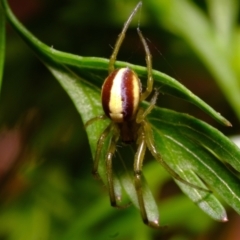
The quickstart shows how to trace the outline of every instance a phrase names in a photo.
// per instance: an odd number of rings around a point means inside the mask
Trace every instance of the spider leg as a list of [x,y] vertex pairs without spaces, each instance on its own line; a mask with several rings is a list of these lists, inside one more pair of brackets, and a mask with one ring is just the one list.
[[120,134],[117,128],[115,128],[113,132],[113,134],[110,141],[109,146],[107,150],[106,163],[106,170],[107,176],[108,188],[110,199],[111,206],[116,207],[118,207],[117,202],[117,197],[114,190],[114,185],[113,172],[112,159],[114,154],[116,150],[116,145],[119,138]]
[[211,191],[205,188],[200,187],[185,180],[170,167],[162,158],[155,146],[154,141],[152,130],[150,125],[145,119],[146,117],[151,111],[155,105],[158,95],[158,91],[156,90],[150,102],[150,104],[147,109],[144,110],[140,109],[137,115],[136,120],[137,123],[141,123],[143,131],[145,135],[145,142],[146,140],[147,147],[156,160],[167,170],[172,177],[181,182],[196,189],[208,192],[212,193],[211,192]]
[[139,109],[138,113],[136,117],[136,121],[137,123],[141,123],[152,110],[154,107],[156,103],[159,92],[156,89],[154,93],[154,94],[147,109],[143,110],[144,109]]
[[116,150],[116,145],[120,136],[120,134],[119,129],[115,126],[117,125],[113,125],[112,130],[113,130],[113,134],[110,140],[109,146],[107,150],[106,163],[106,172],[107,176],[108,188],[111,206],[119,208],[125,208],[129,206],[130,205],[129,203],[124,205],[118,205],[118,201],[120,201],[121,200],[119,196],[117,196],[115,191],[114,188],[113,168],[112,163],[112,159],[114,154]]
[[[124,208],[129,206],[131,204],[127,204],[123,206],[121,206],[117,205],[117,199],[121,200],[120,199],[120,198],[116,196],[114,189],[113,173],[112,166],[112,159],[114,154],[116,150],[116,145],[120,135],[120,133],[118,129],[114,123],[110,123],[105,129],[98,140],[97,145],[94,162],[92,172],[95,178],[99,179],[99,175],[98,171],[100,158],[101,156],[101,152],[106,139],[111,131],[113,131],[113,134],[110,140],[110,142],[107,150],[106,161],[106,169],[108,188],[110,198],[111,206],[120,208]],[[89,120],[86,124],[88,125],[92,123],[91,121],[93,121],[106,118],[105,117],[105,115],[101,115],[96,117]]]
[[135,155],[134,162],[134,175],[135,187],[137,195],[138,201],[139,206],[141,215],[144,223],[151,227],[158,228],[159,228],[159,224],[158,219],[154,220],[155,221],[150,221],[147,215],[146,209],[143,197],[142,180],[142,166],[146,150],[147,146],[143,135],[141,133],[140,139],[138,139],[138,147],[137,151]]
[[146,55],[146,62],[148,75],[147,78],[147,87],[145,91],[141,94],[141,101],[145,100],[151,93],[153,88],[153,84],[152,69],[152,57],[149,48],[145,39],[139,27],[138,26],[137,31],[143,45]]
[[142,2],[139,2],[136,6],[134,10],[132,12],[128,19],[125,23],[123,28],[122,31],[118,37],[117,41],[116,41],[113,52],[110,58],[109,65],[109,73],[110,73],[114,70],[114,66],[116,59],[118,53],[121,45],[125,37],[126,32],[133,18],[138,10],[142,5]]
[[[100,157],[103,145],[111,130],[112,126],[112,124],[109,124],[107,127],[102,133],[99,139],[98,139],[96,151],[95,156],[92,172],[92,174],[95,176],[93,177],[99,178],[99,175],[98,170]],[[92,120],[91,118],[88,122]],[[94,117],[93,119],[95,119]]]
[[98,120],[103,120],[107,119],[107,116],[103,114],[104,115],[100,115],[92,118],[87,121],[84,125],[85,129],[86,128],[93,123]]
[[169,173],[172,177],[181,182],[189,186],[199,190],[211,193],[211,191],[207,189],[196,185],[189,182],[184,179],[169,166],[162,158],[162,157],[157,150],[155,146],[154,141],[152,130],[149,124],[145,121],[143,121],[142,124],[144,130],[143,130],[146,136],[146,140],[147,146],[151,153],[154,157]]

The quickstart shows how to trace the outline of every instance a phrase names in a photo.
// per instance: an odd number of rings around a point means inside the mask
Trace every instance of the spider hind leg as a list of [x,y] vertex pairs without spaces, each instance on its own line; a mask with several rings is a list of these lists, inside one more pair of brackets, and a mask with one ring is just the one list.
[[159,152],[158,152],[154,143],[154,140],[152,130],[150,124],[146,121],[144,121],[143,124],[144,131],[146,134],[146,140],[147,146],[149,150],[154,157],[169,173],[173,178],[191,187],[205,192],[212,193],[212,191],[208,189],[191,183],[184,179],[175,171],[165,162]]
[[145,141],[145,137],[142,133],[138,140],[138,147],[134,160],[134,180],[135,188],[138,200],[139,207],[143,222],[147,225],[154,228],[159,228],[159,221],[158,217],[155,219],[149,219],[145,202],[144,197],[144,192],[142,174],[142,167],[145,154],[147,146]]

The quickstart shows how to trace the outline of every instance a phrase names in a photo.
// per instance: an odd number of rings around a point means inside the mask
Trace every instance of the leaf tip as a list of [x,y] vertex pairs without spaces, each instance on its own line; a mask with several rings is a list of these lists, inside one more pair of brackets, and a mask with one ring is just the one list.
[[228,220],[227,216],[225,216],[220,220],[223,222],[227,222]]
[[230,123],[227,119],[223,119],[226,121],[224,121],[224,125],[226,125],[228,127],[232,127],[231,121]]
[[218,112],[220,119],[221,123],[224,125],[228,127],[232,127],[232,124],[229,122],[231,121],[229,121],[225,118],[219,113]]

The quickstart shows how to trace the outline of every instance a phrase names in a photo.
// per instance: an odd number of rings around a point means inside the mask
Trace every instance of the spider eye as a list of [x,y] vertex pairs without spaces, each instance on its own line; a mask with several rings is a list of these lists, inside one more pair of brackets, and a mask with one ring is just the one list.
[[115,122],[122,122],[131,120],[134,117],[139,105],[141,90],[141,84],[135,72],[128,68],[115,69],[107,78],[106,78],[102,87],[102,103],[103,109],[106,115]]

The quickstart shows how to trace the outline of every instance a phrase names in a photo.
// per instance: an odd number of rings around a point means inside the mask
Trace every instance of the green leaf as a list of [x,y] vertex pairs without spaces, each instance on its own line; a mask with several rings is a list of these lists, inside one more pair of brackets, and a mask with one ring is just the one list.
[[0,7],[0,91],[1,89],[2,84],[3,70],[4,66],[5,50],[5,17],[4,12],[1,6]]
[[[19,34],[26,42],[38,55],[45,59],[48,58],[52,59],[54,61],[69,67],[73,67],[82,78],[87,78],[89,82],[99,87],[103,84],[103,79],[107,76],[108,64],[109,60],[101,58],[91,57],[83,57],[59,51],[47,46],[32,35],[15,17],[8,6],[6,0],[1,0],[6,14],[9,21],[14,28]],[[212,117],[224,125],[231,126],[228,120],[227,120],[203,101],[195,95],[189,90],[177,81],[169,76],[165,74],[158,71],[153,71],[153,77],[155,81],[155,87],[160,89],[164,93],[169,94],[181,98],[194,104],[204,111]],[[140,77],[146,77],[147,74],[146,67],[143,67],[124,62],[120,62],[116,61],[116,67],[124,67],[128,66],[139,74]]]
[[[122,147],[118,149],[118,155],[115,160],[114,158],[115,164],[114,169],[123,186],[125,191],[130,198],[132,203],[139,209],[139,205],[138,203],[137,196],[134,185],[133,166],[134,154],[133,149],[129,146],[122,146]],[[158,207],[156,204],[155,200],[144,176],[143,174],[142,179],[143,185],[142,183],[143,191],[143,198],[146,204],[145,207],[148,214],[148,218],[151,222],[158,221],[159,218]],[[104,161],[102,164],[106,165],[105,164]],[[105,160],[104,157],[103,160]]]
[[[226,164],[235,172],[239,172],[239,165],[240,153],[239,149],[222,134],[211,126],[187,115],[156,107],[148,117],[153,130],[156,147],[166,163],[183,178],[196,185],[211,189],[224,199],[224,200],[240,214],[240,200],[239,179],[223,165]],[[9,22],[29,46],[45,65],[62,86],[68,94],[82,118],[83,122],[103,112],[100,103],[100,89],[98,88],[102,83],[103,76],[107,74],[108,60],[99,58],[86,58],[58,51],[42,43],[37,39],[20,24],[14,16],[5,1],[1,0],[3,6]],[[157,71],[153,71],[156,86],[161,86],[161,91],[175,96],[180,97],[193,103],[205,111],[215,119],[229,126],[229,122],[217,113],[209,106],[174,79],[164,74]],[[123,188],[135,206],[138,207],[132,176],[132,168],[129,164],[133,158],[133,153],[128,155],[129,161],[124,157],[125,147],[121,152],[117,162],[122,167],[115,166],[115,177],[114,182],[118,197],[122,198]],[[225,221],[227,217],[224,209],[215,196],[209,192],[201,191],[184,184],[178,183],[185,193],[201,208],[214,219]],[[98,138],[109,121],[98,121],[87,128],[87,133],[92,153],[94,155]],[[158,218],[158,213],[155,201],[151,192],[144,180],[143,196],[146,203],[146,211],[152,221]],[[146,68],[122,62],[117,62],[115,66],[129,66],[141,76],[146,76]],[[106,170],[104,157],[100,159],[100,175],[106,184],[106,178],[105,174]],[[102,151],[104,156],[109,138]]]
[[209,14],[214,25],[214,30],[216,33],[218,39],[223,48],[228,51],[229,50],[229,46],[231,46],[231,42],[233,37],[234,30],[237,25],[238,14],[239,8],[239,1],[235,0],[207,0],[208,10],[209,8]]
[[[184,39],[187,44],[192,48],[212,74],[224,94],[235,111],[240,120],[240,95],[239,78],[231,66],[230,49],[233,49],[233,42],[229,41],[230,36],[224,36],[224,40],[221,40],[222,35],[216,33],[220,29],[214,29],[213,24],[206,15],[193,1],[185,0],[165,0],[161,1],[155,0],[146,1],[156,20],[156,25],[163,26],[168,30]],[[239,5],[233,1],[224,1],[227,2],[228,10],[223,6],[224,15],[219,16],[221,20],[225,17],[230,16],[229,12],[226,16],[225,11],[232,12],[234,7]],[[219,1],[210,1],[222,5],[223,0]],[[229,19],[229,26],[231,23],[232,19]],[[228,40],[229,46],[225,44]],[[227,28],[223,31],[229,31]],[[220,43],[224,41],[224,44]]]
[[[164,160],[180,175],[189,182],[199,186],[208,187],[215,192],[225,200],[225,201],[240,214],[240,199],[239,180],[233,173],[240,173],[240,152],[238,147],[216,129],[201,121],[188,115],[174,112],[166,109],[155,108],[152,112],[149,118],[154,130],[153,131],[155,138],[155,143]],[[185,193],[206,212],[215,219],[222,221],[226,220],[226,214],[223,208],[216,198],[212,194],[193,188],[179,182],[180,186]],[[201,179],[205,180],[202,183]]]

